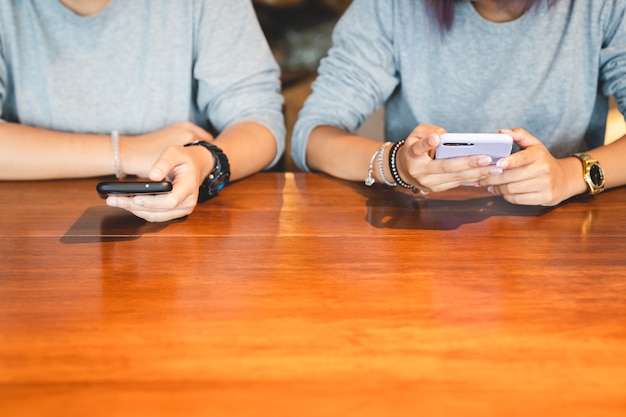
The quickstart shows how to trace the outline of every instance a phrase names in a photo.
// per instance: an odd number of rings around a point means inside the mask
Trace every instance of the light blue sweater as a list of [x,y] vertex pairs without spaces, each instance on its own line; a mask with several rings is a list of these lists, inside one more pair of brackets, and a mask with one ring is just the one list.
[[442,126],[449,132],[494,132],[501,128],[522,127],[544,142],[555,156],[562,157],[574,152],[603,145],[607,111],[607,96],[614,95],[622,114],[626,114],[626,0],[560,0],[549,10],[545,4],[512,22],[496,23],[483,19],[468,2],[457,2],[455,10],[455,19],[451,31],[442,36],[421,0],[355,0],[339,22],[333,34],[333,46],[319,67],[319,76],[313,85],[313,93],[300,113],[292,141],[292,156],[299,167],[306,170],[306,144],[311,130],[318,125],[334,125],[353,133],[366,118],[382,104],[386,104],[386,139],[394,142],[405,137],[420,123]]
[[154,131],[179,121],[189,120],[216,133],[237,122],[246,121],[258,122],[270,129],[277,141],[276,162],[284,150],[285,132],[280,91],[279,71],[259,25],[249,0],[114,0],[100,13],[87,17],[78,16],[55,0],[0,0],[0,119],[53,130],[88,133],[108,133],[116,129],[122,134],[139,134]]

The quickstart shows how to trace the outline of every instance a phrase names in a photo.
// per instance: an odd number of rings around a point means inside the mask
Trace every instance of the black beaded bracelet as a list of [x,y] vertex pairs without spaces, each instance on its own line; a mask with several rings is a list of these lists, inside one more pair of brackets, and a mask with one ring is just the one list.
[[397,184],[404,188],[411,189],[415,193],[419,193],[420,190],[416,187],[412,185],[405,182],[400,176],[397,169],[396,162],[396,156],[398,149],[405,143],[404,139],[395,143],[390,150],[389,157],[389,165],[391,173],[393,178]]

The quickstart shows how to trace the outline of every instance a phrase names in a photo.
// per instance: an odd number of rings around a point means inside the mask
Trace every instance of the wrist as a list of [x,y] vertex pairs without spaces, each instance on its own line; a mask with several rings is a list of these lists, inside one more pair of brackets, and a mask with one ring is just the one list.
[[151,166],[143,166],[141,163],[141,158],[137,158],[137,155],[142,155],[142,150],[137,146],[138,142],[134,136],[132,141],[129,136],[125,136],[119,135],[119,140],[118,138],[120,163],[123,171],[125,175],[130,175],[145,176],[141,174],[146,172]]
[[391,142],[385,142],[380,149],[380,153],[378,157],[378,180],[390,186],[394,187],[398,185],[394,179],[392,173],[389,162],[389,156],[393,143]]
[[[405,145],[403,145],[398,148],[396,158],[396,167],[397,173],[404,182],[413,178],[410,174],[406,165],[406,161],[404,157],[404,154],[406,150]],[[391,168],[390,171],[391,173]]]
[[605,187],[605,178],[603,169],[597,159],[592,156],[585,153],[575,153],[569,156],[571,156],[578,160],[579,164],[579,179],[581,176],[586,188],[586,193],[593,195],[603,192]]
[[400,167],[405,173],[405,177],[401,176],[399,169],[399,166],[402,167],[403,163],[402,153],[405,142],[404,139],[393,144],[390,150],[388,159],[389,163],[389,168],[391,172],[391,176],[396,183],[401,187],[406,189],[410,189],[413,193],[417,193],[421,191],[415,186],[406,181],[405,178],[412,178],[411,176],[406,174],[406,170]]
[[112,152],[113,170],[114,174],[117,179],[124,179],[125,175],[121,158],[120,143],[120,137],[118,131],[113,130],[110,135]]
[[[201,182],[199,187],[198,202],[202,202],[214,197],[218,194],[220,190],[228,184],[230,177],[230,164],[227,157],[224,153],[221,148],[212,143],[201,140],[185,144],[184,146],[195,148],[201,147],[210,153],[212,161],[203,165],[202,172],[210,168],[209,174]],[[206,155],[202,157],[206,161]]]
[[584,179],[580,160],[572,156],[563,159],[562,162],[564,164],[565,178],[567,179],[566,183],[568,184],[568,198],[587,193],[587,185]]
[[203,146],[186,146],[186,150],[187,148],[191,154],[192,158],[196,161],[195,165],[199,167],[198,172],[200,178],[198,182],[202,182],[207,176],[211,174],[216,164],[216,160],[212,152]]

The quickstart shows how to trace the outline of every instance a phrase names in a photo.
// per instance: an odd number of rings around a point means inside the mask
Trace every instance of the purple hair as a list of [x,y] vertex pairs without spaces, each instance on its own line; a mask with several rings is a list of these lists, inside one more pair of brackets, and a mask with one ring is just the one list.
[[[433,16],[436,20],[442,33],[447,31],[451,28],[454,18],[454,11],[455,3],[459,1],[470,1],[468,0],[424,0]],[[510,5],[521,5],[528,9],[539,6],[544,1],[546,1],[550,7],[554,5],[557,0],[499,0],[503,7]]]

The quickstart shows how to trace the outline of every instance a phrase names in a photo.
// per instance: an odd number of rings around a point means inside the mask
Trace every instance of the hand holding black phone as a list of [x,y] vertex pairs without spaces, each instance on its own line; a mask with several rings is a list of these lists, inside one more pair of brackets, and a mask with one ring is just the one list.
[[171,191],[173,187],[171,181],[114,181],[112,182],[101,182],[97,184],[96,189],[102,198],[105,198],[111,195],[124,196],[132,196],[140,194],[146,195],[167,193]]

